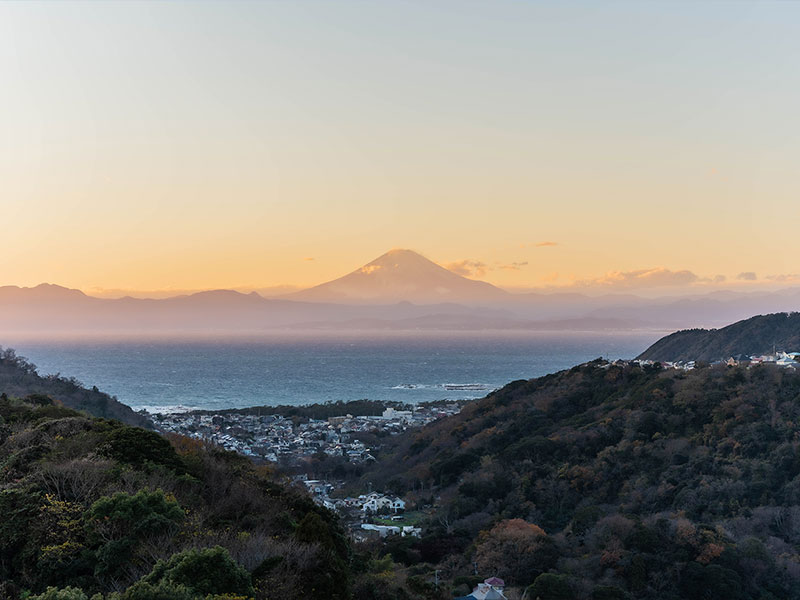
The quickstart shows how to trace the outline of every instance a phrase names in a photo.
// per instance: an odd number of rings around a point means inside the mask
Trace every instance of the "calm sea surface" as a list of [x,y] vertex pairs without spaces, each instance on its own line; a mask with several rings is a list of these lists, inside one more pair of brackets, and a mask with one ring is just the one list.
[[3,342],[37,365],[40,373],[75,377],[89,387],[94,385],[136,409],[164,412],[196,408],[213,409],[259,405],[300,404],[341,400],[367,399],[416,402],[448,398],[476,398],[512,380],[544,375],[597,357],[632,358],[663,334],[657,333],[601,334],[500,334],[355,336],[326,334],[322,336],[266,337],[254,339],[157,339],[7,340]]

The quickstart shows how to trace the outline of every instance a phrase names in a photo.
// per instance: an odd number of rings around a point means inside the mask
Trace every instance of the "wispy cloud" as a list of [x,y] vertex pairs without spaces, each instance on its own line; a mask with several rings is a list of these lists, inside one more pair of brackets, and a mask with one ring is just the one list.
[[525,243],[520,243],[519,246],[520,249],[531,248],[535,248],[554,247],[559,245],[559,243],[554,241],[539,241],[541,242]]
[[787,274],[769,275],[764,278],[772,282],[785,283],[795,283],[800,281],[800,274]]
[[738,274],[736,278],[739,280],[746,281],[753,281],[757,280],[757,277],[756,273],[751,271],[752,272],[742,272]]
[[528,261],[523,261],[519,262],[513,262],[506,264],[497,264],[494,268],[501,270],[518,271],[523,267],[529,265]]
[[488,272],[489,268],[487,264],[477,260],[471,259],[464,259],[466,260],[456,261],[442,265],[447,269],[459,275],[466,277],[479,277],[484,275]]
[[691,285],[701,280],[696,274],[688,270],[675,271],[662,267],[653,268],[628,271],[611,271],[600,277],[576,281],[573,286],[580,287],[594,287],[620,289],[634,289]]
[[516,261],[508,263],[495,262],[494,264],[488,264],[479,260],[471,259],[465,259],[463,260],[447,263],[442,266],[459,275],[466,277],[481,277],[487,274],[488,272],[501,270],[506,271],[518,271],[529,264],[528,261]]
[[313,257],[304,257],[303,260],[306,261],[313,261],[316,259]]

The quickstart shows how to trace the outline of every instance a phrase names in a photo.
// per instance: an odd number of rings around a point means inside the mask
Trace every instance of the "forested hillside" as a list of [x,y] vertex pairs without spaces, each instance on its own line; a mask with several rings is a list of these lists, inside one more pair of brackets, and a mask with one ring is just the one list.
[[538,379],[513,382],[481,400],[467,404],[460,414],[384,440],[379,460],[358,486],[403,494],[411,514],[423,528],[423,538],[399,537],[356,543],[348,541],[335,516],[314,504],[305,492],[287,487],[271,468],[253,465],[248,459],[180,436],[165,438],[153,432],[75,413],[42,394],[0,398],[0,598],[43,600],[179,600],[253,598],[319,598],[365,600],[441,600],[469,592],[475,582],[494,575],[505,579],[507,597],[549,600],[800,600],[800,374],[772,366],[700,368],[688,371],[596,361]]
[[659,361],[689,361],[694,360],[713,361],[743,354],[749,356],[770,353],[774,349],[786,351],[800,351],[800,312],[761,315],[737,322],[720,329],[696,329],[679,331],[660,339],[639,356],[640,359]]
[[24,358],[17,355],[13,349],[4,349],[0,346],[0,394],[19,397],[33,395],[47,396],[73,409],[84,411],[94,416],[118,420],[130,425],[153,427],[148,419],[95,387],[88,389],[74,379],[54,375],[42,376],[38,374],[35,366]]
[[255,467],[247,458],[180,437],[167,439],[154,432],[103,419],[88,418],[38,395],[25,400],[0,397],[0,598],[18,599],[42,592],[41,600],[102,600],[192,600],[200,598],[315,598],[344,599],[350,597],[350,547],[333,515],[313,503],[306,493],[280,485],[268,467]]
[[513,382],[482,400],[467,405],[460,414],[397,438],[365,479],[376,486],[407,494],[408,502],[437,506],[424,539],[391,541],[392,556],[403,564],[432,563],[457,586],[476,570],[480,576],[498,575],[520,591],[533,583],[530,598],[693,600],[706,598],[757,599],[800,598],[800,375],[774,366],[707,368],[687,372],[599,361],[537,379]]

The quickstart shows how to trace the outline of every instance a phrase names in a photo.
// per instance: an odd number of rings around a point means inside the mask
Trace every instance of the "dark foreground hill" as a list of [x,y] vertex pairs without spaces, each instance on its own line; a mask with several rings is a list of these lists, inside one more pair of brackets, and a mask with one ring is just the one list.
[[0,398],[0,598],[15,600],[44,592],[37,600],[223,600],[281,598],[349,599],[349,546],[334,516],[311,501],[307,494],[281,485],[267,468],[257,467],[240,455],[205,446],[193,439],[174,437],[169,441],[156,433],[107,420],[90,418],[37,397],[30,401],[4,398]]
[[695,600],[710,598],[737,600],[800,599],[800,374],[769,366],[703,368],[688,372],[598,361],[531,381],[517,381],[464,408],[460,414],[395,438],[366,477],[373,485],[407,493],[409,504],[436,505],[424,539],[391,541],[392,556],[403,563],[432,562],[457,586],[476,570],[480,576],[497,575],[520,590],[533,583],[529,598]]
[[744,354],[749,356],[770,353],[774,348],[785,351],[800,351],[800,313],[794,312],[755,316],[720,329],[695,329],[679,331],[660,339],[639,356],[640,359],[659,361],[689,361],[693,360],[714,361]]
[[88,389],[74,379],[54,375],[42,376],[38,374],[35,366],[24,358],[17,355],[14,350],[0,348],[0,393],[10,397],[41,396],[50,397],[67,407],[86,412],[94,416],[118,420],[130,425],[153,427],[149,420],[109,395],[100,391],[95,387]]

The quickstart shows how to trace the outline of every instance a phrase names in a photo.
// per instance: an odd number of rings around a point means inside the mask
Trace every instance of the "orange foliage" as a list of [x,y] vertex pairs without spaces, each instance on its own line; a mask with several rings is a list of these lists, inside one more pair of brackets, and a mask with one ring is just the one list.
[[174,433],[168,433],[166,436],[178,455],[184,456],[190,454],[198,454],[203,448],[203,442],[198,439]]
[[707,565],[716,558],[720,556],[725,549],[723,545],[714,543],[709,543],[704,546],[696,559],[696,561],[702,564]]

